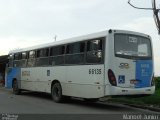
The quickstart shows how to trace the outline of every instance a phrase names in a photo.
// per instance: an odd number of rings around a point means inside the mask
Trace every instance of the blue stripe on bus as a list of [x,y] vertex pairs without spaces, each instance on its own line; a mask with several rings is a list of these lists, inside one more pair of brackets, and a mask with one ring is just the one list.
[[7,78],[7,86],[5,87],[10,88],[12,88],[12,83],[14,77],[15,79],[20,71],[19,70],[21,69],[17,68],[10,68],[8,69]]
[[136,80],[137,80],[139,81],[135,84],[135,88],[151,87],[149,86],[151,86],[151,82],[153,73],[153,61],[151,60],[138,60],[136,63]]

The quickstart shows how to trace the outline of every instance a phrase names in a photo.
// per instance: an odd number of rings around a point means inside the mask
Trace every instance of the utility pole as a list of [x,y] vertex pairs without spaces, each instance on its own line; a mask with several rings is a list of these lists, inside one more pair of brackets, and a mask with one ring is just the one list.
[[160,34],[160,20],[158,14],[160,10],[160,9],[157,9],[156,4],[156,0],[152,0],[152,8],[145,8],[134,6],[133,3],[132,5],[130,1],[132,0],[128,0],[128,4],[134,8],[139,9],[148,10],[152,10],[153,11],[153,15],[155,22],[158,32],[159,36]]
[[57,35],[55,35],[54,39],[56,42],[57,38]]
[[156,4],[155,0],[152,0],[153,12],[154,13],[153,16],[158,30],[159,35],[160,33],[160,22],[158,14],[160,10],[160,9],[158,9],[156,8]]

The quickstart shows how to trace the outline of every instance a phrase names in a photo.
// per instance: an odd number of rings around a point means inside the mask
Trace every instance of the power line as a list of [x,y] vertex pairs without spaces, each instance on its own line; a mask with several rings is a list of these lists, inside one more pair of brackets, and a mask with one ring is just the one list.
[[153,15],[155,22],[158,32],[159,35],[160,33],[160,22],[158,14],[160,10],[160,9],[157,9],[156,6],[156,1],[154,0],[152,0],[152,8],[146,8],[134,6],[133,3],[132,5],[130,1],[132,0],[128,0],[128,4],[134,8],[138,9],[149,10],[153,10]]
[[130,1],[132,0],[128,0],[128,4],[134,8],[139,9],[149,10],[153,10],[153,8],[146,8],[134,6],[133,3],[132,5]]

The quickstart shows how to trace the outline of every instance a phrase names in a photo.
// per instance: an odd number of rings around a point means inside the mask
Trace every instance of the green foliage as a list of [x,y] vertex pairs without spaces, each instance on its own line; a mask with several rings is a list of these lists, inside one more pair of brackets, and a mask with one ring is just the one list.
[[160,77],[155,77],[155,83],[156,89],[160,89]]

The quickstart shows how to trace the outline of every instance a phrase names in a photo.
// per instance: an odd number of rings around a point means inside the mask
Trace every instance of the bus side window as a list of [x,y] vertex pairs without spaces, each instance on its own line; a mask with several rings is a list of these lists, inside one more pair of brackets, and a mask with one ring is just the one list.
[[10,54],[8,60],[9,58],[9,64],[8,65],[9,67],[13,67],[14,54]]
[[85,42],[76,42],[78,43],[74,43],[67,45],[66,52],[65,63],[68,64],[83,64],[84,62],[84,56],[85,46]]
[[26,52],[22,52],[22,59],[27,59],[27,53]]
[[28,67],[32,67],[35,66],[35,62],[36,52],[32,50],[33,51],[29,51],[28,61],[27,64]]
[[49,48],[45,48],[47,49],[43,49],[37,50],[37,55],[38,59],[40,57],[48,57],[49,53]]
[[21,63],[21,67],[26,67],[27,61],[27,52],[22,52],[21,54],[22,58]]
[[30,51],[29,54],[29,58],[35,58],[35,51]]
[[14,56],[14,67],[21,67],[21,60],[22,58],[21,53],[15,53]]
[[57,47],[52,47],[50,50],[50,56],[52,56],[63,55],[65,50],[65,46],[55,46]]
[[50,55],[49,64],[52,65],[60,65],[64,64],[64,60],[65,46],[56,46],[51,48],[50,49]]
[[21,58],[21,53],[18,53],[14,54],[14,60],[20,60]]
[[37,57],[36,62],[36,66],[45,66],[49,64],[48,60],[50,59],[48,58],[49,52],[49,48],[47,48],[43,49],[37,50]]
[[102,61],[102,53],[103,51],[102,50],[103,46],[102,48],[103,43],[102,45],[102,39],[98,39],[94,40],[91,40],[87,42],[87,49],[86,62],[89,63],[101,63]]

